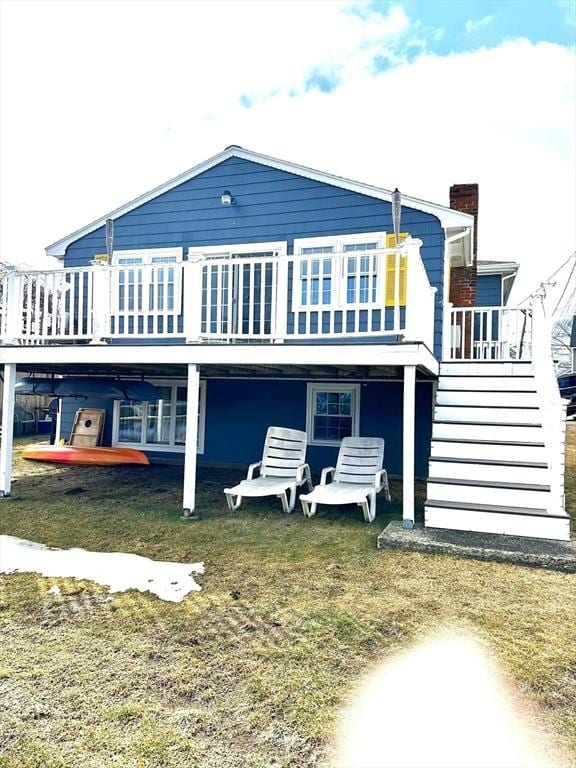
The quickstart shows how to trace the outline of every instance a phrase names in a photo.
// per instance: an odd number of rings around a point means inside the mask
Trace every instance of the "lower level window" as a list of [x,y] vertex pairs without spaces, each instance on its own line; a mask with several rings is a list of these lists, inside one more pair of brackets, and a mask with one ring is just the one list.
[[307,396],[307,425],[310,444],[323,444],[328,445],[339,444],[344,437],[359,436],[360,390],[359,385],[337,384],[309,384]]
[[[115,402],[114,444],[144,448],[151,450],[184,451],[185,446],[187,399],[187,387],[181,383],[173,382],[154,383],[161,397],[153,401],[124,400]],[[205,381],[200,381],[200,388],[198,422],[198,440],[197,453],[204,453],[205,397]]]

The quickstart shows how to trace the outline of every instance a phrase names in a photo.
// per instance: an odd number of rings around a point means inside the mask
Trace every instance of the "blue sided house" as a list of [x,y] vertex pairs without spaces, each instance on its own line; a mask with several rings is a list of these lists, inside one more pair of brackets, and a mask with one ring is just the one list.
[[[158,388],[154,401],[93,394],[62,398],[57,436],[67,440],[79,406],[106,409],[103,445],[142,449],[154,461],[184,462],[183,509],[194,510],[197,465],[243,467],[260,457],[266,429],[272,425],[307,431],[307,459],[313,471],[335,463],[341,440],[349,436],[384,438],[387,472],[403,477],[404,527],[414,525],[414,477],[428,477],[425,525],[561,539],[570,537],[563,493],[564,405],[553,380],[544,300],[513,309],[506,304],[518,265],[512,262],[478,261],[476,251],[478,187],[470,184],[452,186],[450,208],[233,146],[48,246],[47,253],[61,261],[61,268],[42,272],[8,271],[0,286],[0,361],[5,367],[4,408],[8,414],[13,399],[15,374],[150,382]],[[11,435],[5,435],[0,456],[0,494],[9,495]]]

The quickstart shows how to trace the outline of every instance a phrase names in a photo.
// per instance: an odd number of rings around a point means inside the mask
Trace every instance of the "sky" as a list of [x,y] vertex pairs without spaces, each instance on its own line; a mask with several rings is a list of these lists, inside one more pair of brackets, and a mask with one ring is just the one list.
[[324,171],[447,205],[450,184],[477,182],[480,186],[479,259],[519,261],[522,267],[512,299],[521,300],[576,249],[576,0],[378,0],[353,2],[330,0],[215,0],[211,2],[116,0],[0,0],[0,260],[42,268],[44,247],[233,144]]

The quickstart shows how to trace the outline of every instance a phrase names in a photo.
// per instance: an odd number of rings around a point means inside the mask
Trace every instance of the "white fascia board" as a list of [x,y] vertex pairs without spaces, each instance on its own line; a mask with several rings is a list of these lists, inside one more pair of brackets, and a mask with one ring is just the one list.
[[255,345],[143,345],[137,346],[117,345],[53,346],[0,346],[0,364],[15,363],[23,366],[27,364],[42,365],[108,365],[144,365],[154,361],[155,365],[162,363],[169,365],[184,365],[192,363],[202,365],[339,365],[399,366],[415,365],[434,375],[438,375],[439,363],[424,343],[386,344],[363,344]]
[[486,262],[478,261],[477,266],[478,274],[485,275],[501,275],[510,276],[517,273],[519,267],[518,263],[508,261],[496,262]]
[[[197,165],[191,169],[149,191],[65,237],[53,243],[46,248],[47,255],[62,258],[65,254],[66,249],[71,243],[103,226],[107,219],[116,219],[160,195],[206,171],[229,158],[235,157],[270,167],[378,199],[391,202],[392,191],[337,176],[233,146]],[[463,227],[470,226],[471,216],[449,208],[402,194],[402,202],[404,206],[427,212],[437,217],[444,228]]]

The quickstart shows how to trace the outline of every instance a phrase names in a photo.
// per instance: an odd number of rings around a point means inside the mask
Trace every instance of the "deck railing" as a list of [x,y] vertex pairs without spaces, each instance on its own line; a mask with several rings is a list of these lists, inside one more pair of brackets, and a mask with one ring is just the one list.
[[420,254],[421,241],[409,238],[399,248],[326,254],[214,257],[196,257],[188,262],[113,266],[98,263],[91,267],[43,272],[8,271],[0,280],[0,342],[5,343],[33,343],[100,342],[110,339],[125,339],[136,343],[149,339],[176,339],[193,343],[272,342],[312,339],[330,339],[354,336],[403,338],[412,341],[425,341],[432,350],[434,326],[434,289],[430,285]]
[[445,346],[444,358],[452,360],[530,360],[532,355],[532,307],[506,307],[494,306],[492,307],[455,307],[450,309],[450,320],[448,342]]

